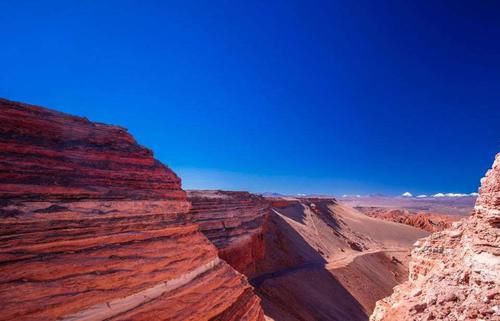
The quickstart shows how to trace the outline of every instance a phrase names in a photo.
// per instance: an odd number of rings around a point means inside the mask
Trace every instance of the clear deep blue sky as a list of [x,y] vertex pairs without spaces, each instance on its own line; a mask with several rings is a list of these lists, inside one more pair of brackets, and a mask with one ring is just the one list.
[[407,190],[414,193],[475,192],[481,178],[500,148],[500,1],[382,1],[25,1],[2,0],[0,4],[0,97],[49,107],[98,121],[126,126],[140,143],[154,150],[156,157],[174,169],[183,179],[185,188],[218,188],[289,193],[380,193],[399,194]]

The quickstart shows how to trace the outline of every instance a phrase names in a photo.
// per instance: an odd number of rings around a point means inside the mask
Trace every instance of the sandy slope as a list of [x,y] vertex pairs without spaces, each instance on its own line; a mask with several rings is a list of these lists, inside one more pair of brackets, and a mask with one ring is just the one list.
[[367,320],[377,300],[391,293],[392,287],[404,280],[407,275],[407,254],[411,245],[419,238],[424,237],[427,233],[405,225],[373,219],[347,206],[341,205],[332,200],[300,199],[283,204],[273,209],[266,235],[266,260],[260,264],[260,274],[251,280],[262,300],[266,315],[276,320]]
[[414,243],[416,239],[426,236],[430,234],[415,228],[398,223],[383,221],[369,217],[354,209],[346,205],[335,204],[333,205],[329,205],[329,209],[342,218],[347,225],[356,232],[371,237],[374,241],[382,243],[382,247],[403,247],[408,248]]

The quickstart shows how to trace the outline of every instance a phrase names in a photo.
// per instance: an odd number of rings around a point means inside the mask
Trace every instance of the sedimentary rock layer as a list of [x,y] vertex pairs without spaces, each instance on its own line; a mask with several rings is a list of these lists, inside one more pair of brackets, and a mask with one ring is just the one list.
[[219,256],[225,260],[237,270],[250,277],[256,272],[256,265],[265,255],[263,236],[265,229],[265,222],[270,210],[269,204],[263,197],[245,192],[221,191],[188,191],[188,198],[192,205],[190,215],[193,220],[200,225],[201,231],[215,244],[219,251]]
[[396,288],[393,295],[378,302],[375,310],[371,317],[371,321],[393,320],[500,320],[500,154],[497,154],[492,168],[481,181],[481,187],[472,217],[454,223],[450,229],[435,233],[424,239],[417,241],[411,257],[409,280]]
[[13,197],[37,201],[55,199],[59,200],[86,199],[155,199],[180,201],[186,205],[185,192],[180,189],[180,179],[168,168],[153,158],[150,150],[136,144],[133,138],[123,128],[91,122],[84,118],[76,117],[41,108],[13,103],[5,100],[0,100],[1,107],[0,114],[0,148],[2,155],[0,179],[2,183],[0,194],[2,198]]
[[91,122],[85,119],[38,107],[0,100],[0,301],[2,305],[1,320],[234,320],[235,314],[245,320],[264,320],[259,302],[245,278],[217,257],[217,250],[188,218],[189,204],[179,178],[168,168],[154,159],[151,151],[137,144],[123,128]]

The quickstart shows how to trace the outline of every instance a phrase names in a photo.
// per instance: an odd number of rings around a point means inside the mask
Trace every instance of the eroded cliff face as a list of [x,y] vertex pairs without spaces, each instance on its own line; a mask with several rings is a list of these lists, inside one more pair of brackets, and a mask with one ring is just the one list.
[[264,320],[259,302],[246,278],[218,257],[216,249],[189,219],[190,204],[177,176],[168,168],[154,159],[151,151],[138,145],[123,128],[90,122],[86,119],[72,116],[38,107],[0,100],[0,301],[2,305],[1,320]]
[[476,203],[474,213],[470,218],[454,223],[450,229],[436,233],[417,242],[412,253],[409,281],[396,287],[393,295],[378,302],[375,310],[371,317],[371,321],[393,320],[500,320],[500,154],[497,154],[492,168],[481,181],[480,193]]
[[194,190],[188,192],[188,198],[192,205],[190,215],[195,222],[199,224],[201,230],[218,249],[219,256],[231,265],[235,269],[249,277],[253,276],[256,272],[256,267],[259,261],[265,257],[264,235],[267,218],[270,212],[270,204],[263,197],[246,192],[224,191],[210,191]]

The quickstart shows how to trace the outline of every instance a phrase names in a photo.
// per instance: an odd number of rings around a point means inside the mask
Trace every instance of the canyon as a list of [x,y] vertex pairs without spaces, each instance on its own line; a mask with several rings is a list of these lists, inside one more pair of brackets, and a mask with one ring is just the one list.
[[408,274],[407,260],[410,246],[415,240],[429,234],[424,231],[403,225],[370,218],[352,208],[343,205],[333,198],[262,197],[245,192],[223,191],[194,191],[188,191],[188,199],[192,202],[191,217],[200,225],[200,229],[219,249],[219,256],[240,272],[246,275],[260,298],[267,318],[275,320],[366,320],[373,309],[376,301],[392,293],[392,288],[405,280]]
[[[446,312],[460,320],[459,314],[486,319],[498,315],[499,248],[498,235],[500,204],[500,155],[483,181],[472,218],[461,221],[459,216],[420,213],[401,207],[389,208],[349,202],[330,197],[293,197],[277,195],[257,195],[243,191],[201,190],[183,190],[179,177],[167,166],[154,159],[152,151],[139,145],[124,128],[98,123],[44,108],[0,99],[0,298],[3,308],[0,320],[276,320],[442,320]],[[452,205],[431,204],[452,211]],[[464,204],[459,213],[467,211]]]
[[410,246],[417,239],[429,233],[404,225],[370,218],[352,208],[343,205],[333,198],[319,198],[263,197],[244,192],[220,191],[188,191],[188,198],[192,203],[191,218],[200,225],[200,230],[219,248],[219,256],[228,262],[236,269],[246,275],[260,298],[267,318],[275,320],[366,320],[373,309],[376,301],[392,293],[392,288],[406,279],[408,271],[407,260]]

